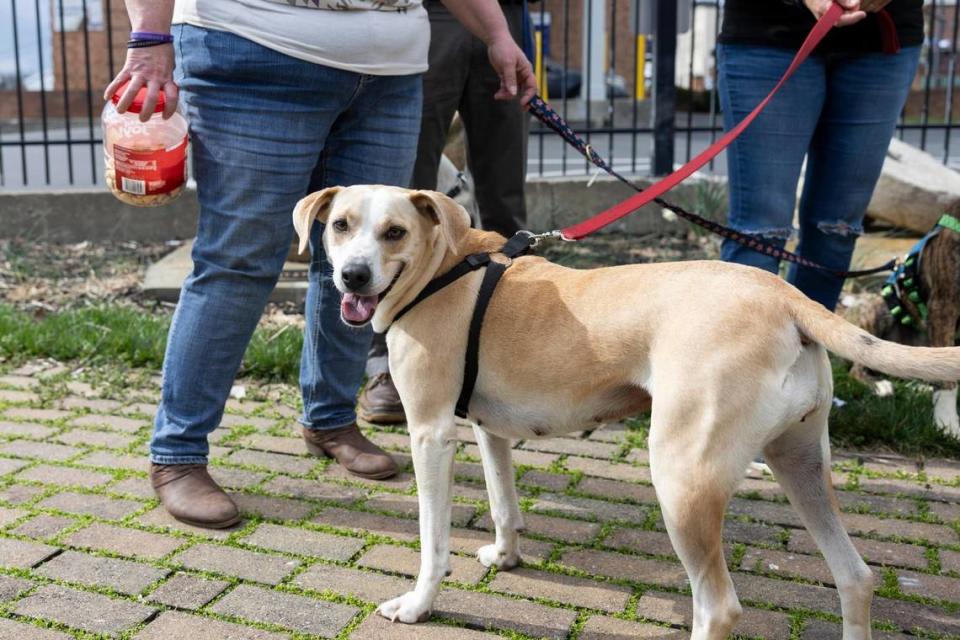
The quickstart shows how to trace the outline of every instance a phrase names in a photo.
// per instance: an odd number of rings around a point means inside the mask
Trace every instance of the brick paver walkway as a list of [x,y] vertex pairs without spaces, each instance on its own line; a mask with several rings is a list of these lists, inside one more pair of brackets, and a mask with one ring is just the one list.
[[[692,613],[686,577],[664,533],[649,475],[641,425],[616,425],[588,434],[518,444],[515,461],[528,528],[523,541],[524,567],[510,572],[486,571],[471,555],[493,538],[478,454],[470,429],[463,428],[456,470],[452,570],[429,625],[393,626],[372,613],[378,602],[408,590],[417,567],[417,506],[406,437],[402,430],[368,430],[371,437],[396,455],[407,471],[386,482],[362,482],[323,460],[306,457],[295,430],[292,388],[247,389],[250,400],[232,401],[212,446],[213,475],[232,491],[248,518],[232,531],[208,531],[175,523],[158,505],[146,480],[146,451],[157,381],[148,374],[107,377],[95,386],[71,376],[65,367],[35,363],[0,376],[0,637],[21,640],[76,637],[200,640],[306,638],[473,640],[498,637],[591,639],[686,637]],[[848,530],[879,578],[874,608],[875,638],[960,637],[960,462],[929,460],[922,466],[898,457],[837,455],[834,477]],[[751,476],[731,504],[726,529],[727,558],[746,613],[736,631],[740,636],[779,639],[840,638],[839,603],[829,572],[774,481]]]

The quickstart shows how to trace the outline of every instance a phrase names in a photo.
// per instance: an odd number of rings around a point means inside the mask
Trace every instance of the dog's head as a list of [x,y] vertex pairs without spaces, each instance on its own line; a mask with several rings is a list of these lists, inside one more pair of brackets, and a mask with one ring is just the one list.
[[324,223],[323,244],[327,259],[332,266],[335,286],[342,292],[341,317],[348,325],[359,326],[372,322],[375,330],[384,331],[398,310],[414,298],[436,271],[447,253],[458,253],[459,246],[470,225],[469,215],[461,206],[442,194],[429,191],[413,191],[394,187],[359,185],[348,187],[331,187],[307,196],[298,203],[293,214],[294,226],[300,238],[300,253],[306,249],[314,220]]

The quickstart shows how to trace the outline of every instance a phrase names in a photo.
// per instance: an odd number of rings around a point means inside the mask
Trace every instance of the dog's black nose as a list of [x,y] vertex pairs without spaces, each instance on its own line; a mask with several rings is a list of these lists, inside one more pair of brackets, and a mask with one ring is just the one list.
[[344,266],[341,275],[344,286],[351,291],[355,292],[363,288],[370,282],[371,276],[371,272],[368,266],[363,263],[353,263]]

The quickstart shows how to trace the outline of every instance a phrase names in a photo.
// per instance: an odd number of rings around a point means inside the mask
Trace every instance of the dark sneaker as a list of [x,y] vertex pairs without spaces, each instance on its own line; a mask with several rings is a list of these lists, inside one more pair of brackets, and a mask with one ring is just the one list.
[[360,477],[377,480],[393,477],[398,471],[398,466],[392,457],[366,438],[355,423],[345,427],[334,429],[311,429],[303,428],[303,436],[308,450],[312,455],[334,458],[351,473]]
[[397,391],[389,373],[381,373],[370,378],[360,396],[358,406],[358,416],[363,420],[373,424],[386,425],[399,424],[405,422],[405,414]]

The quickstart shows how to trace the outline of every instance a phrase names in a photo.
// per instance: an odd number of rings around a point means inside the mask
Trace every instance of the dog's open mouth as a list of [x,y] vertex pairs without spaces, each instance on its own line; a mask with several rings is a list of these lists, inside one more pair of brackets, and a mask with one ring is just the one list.
[[404,267],[401,267],[387,288],[377,295],[361,295],[354,293],[344,293],[341,300],[341,316],[346,323],[353,326],[362,326],[370,322],[380,301],[388,294],[402,273]]
[[365,296],[352,293],[345,293],[342,298],[341,303],[341,313],[342,317],[348,324],[359,325],[363,325],[370,321],[374,313],[379,300],[379,296]]

